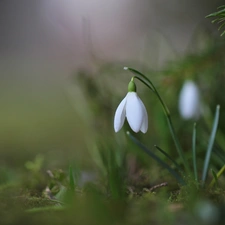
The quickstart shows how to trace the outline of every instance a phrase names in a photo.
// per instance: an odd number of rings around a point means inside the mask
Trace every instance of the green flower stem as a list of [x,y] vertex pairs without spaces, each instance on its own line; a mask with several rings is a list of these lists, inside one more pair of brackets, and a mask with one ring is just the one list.
[[171,120],[170,113],[166,105],[159,94],[152,82],[143,74],[136,70],[128,67],[123,68],[127,70],[128,70],[137,75],[133,77],[136,78],[146,85],[149,88],[155,93],[159,100],[162,106],[166,116],[170,131],[172,137],[176,147],[178,153],[182,161],[186,171],[190,174],[190,168],[186,160],[182,149],[176,134],[175,133],[173,125]]
[[196,181],[198,181],[197,171],[197,167],[196,154],[196,123],[194,123],[193,129],[192,144],[192,154],[193,160],[194,176]]

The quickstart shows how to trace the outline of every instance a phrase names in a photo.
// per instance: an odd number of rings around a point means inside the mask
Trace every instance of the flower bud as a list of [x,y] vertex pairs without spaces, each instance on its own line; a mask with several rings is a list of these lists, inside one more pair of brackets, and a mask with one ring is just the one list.
[[136,84],[134,82],[133,78],[132,78],[128,85],[128,92],[136,92]]

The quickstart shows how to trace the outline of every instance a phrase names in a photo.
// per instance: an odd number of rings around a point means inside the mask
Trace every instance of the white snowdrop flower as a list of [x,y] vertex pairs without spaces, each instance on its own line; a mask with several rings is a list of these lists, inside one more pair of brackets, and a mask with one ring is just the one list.
[[192,119],[190,118],[196,119],[199,117],[200,113],[200,97],[199,90],[196,84],[192,81],[189,80],[185,82],[182,88],[179,98],[179,109],[181,116],[185,119]]
[[136,86],[132,78],[128,86],[128,92],[124,99],[122,100],[117,109],[115,114],[114,121],[114,128],[115,132],[118,132],[122,127],[126,118],[132,130],[137,133],[137,132],[142,131],[140,132],[146,133],[148,128],[148,117],[146,109],[143,103],[139,97],[136,92]]

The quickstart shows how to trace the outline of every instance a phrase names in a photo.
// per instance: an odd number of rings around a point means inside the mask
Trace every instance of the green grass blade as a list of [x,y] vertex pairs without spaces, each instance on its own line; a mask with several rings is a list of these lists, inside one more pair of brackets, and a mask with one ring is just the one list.
[[207,176],[209,164],[211,156],[211,154],[215,138],[218,125],[219,119],[219,115],[220,107],[218,104],[216,108],[216,112],[215,114],[213,126],[207,150],[204,162],[203,172],[202,177],[202,183],[204,186],[205,182]]
[[130,132],[127,132],[127,134],[134,143],[138,146],[146,153],[156,161],[164,168],[168,170],[171,174],[172,175],[173,175],[180,184],[184,185],[185,183],[184,181],[179,174],[168,165],[164,162],[156,155],[151,151],[137,139],[132,135],[131,136]]

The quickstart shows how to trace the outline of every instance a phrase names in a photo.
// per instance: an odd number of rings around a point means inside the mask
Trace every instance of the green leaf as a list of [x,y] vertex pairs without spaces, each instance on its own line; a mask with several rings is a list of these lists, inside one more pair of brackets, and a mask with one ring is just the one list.
[[154,146],[164,155],[172,162],[173,162],[173,163],[179,171],[182,171],[180,167],[176,161],[167,153],[162,149],[156,145]]
[[[206,18],[217,17],[216,19],[212,20],[212,24],[213,23],[217,22],[218,24],[224,22],[225,20],[225,7],[223,4],[222,6],[217,9],[222,9],[218,11],[210,14],[206,16]],[[217,29],[220,30],[221,30],[222,27],[224,27],[224,24],[223,24]],[[225,31],[223,32],[222,32],[221,36],[223,36],[225,32]]]
[[209,186],[210,187],[211,187],[216,183],[217,186],[218,184],[218,178],[214,170],[212,169],[211,168],[211,172],[214,178],[213,179]]
[[211,170],[214,177],[214,178],[211,182],[209,186],[211,187],[216,183],[218,186],[218,180],[220,176],[224,173],[225,169],[225,164],[219,171],[217,174],[212,170]]
[[218,125],[219,119],[220,106],[218,104],[216,108],[216,112],[215,114],[213,126],[210,137],[208,147],[207,149],[205,158],[204,163],[202,178],[202,182],[203,182],[202,184],[204,185],[207,175],[208,171],[209,164],[211,156],[211,154],[215,138]]
[[222,30],[220,29],[223,28],[225,25],[225,22],[221,25],[220,26],[218,29],[218,30]]
[[185,185],[185,182],[184,181],[178,173],[174,170],[167,164],[163,161],[156,155],[144,145],[137,139],[127,131],[127,134],[136,145],[138,146],[146,153],[161,165],[161,166],[169,171],[171,175],[173,175],[180,184]]

